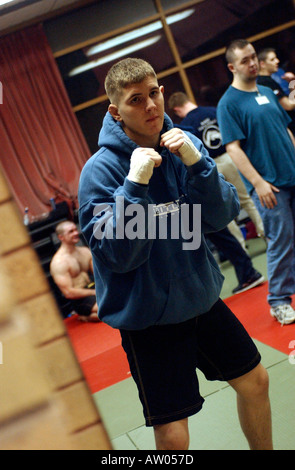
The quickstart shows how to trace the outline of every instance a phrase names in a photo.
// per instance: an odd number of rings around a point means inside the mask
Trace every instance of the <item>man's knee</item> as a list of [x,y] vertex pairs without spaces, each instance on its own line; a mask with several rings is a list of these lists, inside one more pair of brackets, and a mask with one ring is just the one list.
[[253,371],[253,377],[252,394],[254,388],[254,393],[264,396],[268,394],[269,388],[269,376],[267,371],[262,365],[258,365]]
[[189,444],[188,419],[177,421],[161,425],[154,426],[154,430],[157,450],[188,450]]
[[269,378],[267,370],[260,364],[253,369],[253,370],[246,374],[240,377],[229,382],[229,383],[235,390],[238,394],[246,399],[248,398],[252,399],[256,397],[263,397],[268,395],[269,385]]

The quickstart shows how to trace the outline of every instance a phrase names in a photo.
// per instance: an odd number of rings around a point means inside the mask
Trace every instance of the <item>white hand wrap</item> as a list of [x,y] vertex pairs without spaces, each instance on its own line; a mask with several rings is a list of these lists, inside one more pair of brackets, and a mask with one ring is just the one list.
[[183,163],[187,166],[191,166],[196,163],[201,159],[201,154],[194,145],[187,135],[185,135],[185,141],[182,145],[178,150],[179,154],[181,155],[181,159]]
[[136,183],[143,184],[147,185],[153,173],[155,163],[150,157],[147,153],[143,152],[143,149],[137,148],[139,149],[134,150],[131,156],[130,163],[130,169],[127,178],[131,181]]

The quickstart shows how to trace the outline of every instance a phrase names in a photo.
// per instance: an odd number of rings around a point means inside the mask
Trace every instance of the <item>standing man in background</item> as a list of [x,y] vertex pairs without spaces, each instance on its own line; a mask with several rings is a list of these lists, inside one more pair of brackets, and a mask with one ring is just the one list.
[[[263,224],[259,214],[252,200],[248,194],[236,167],[222,145],[220,132],[217,124],[216,113],[216,108],[198,106],[189,100],[186,94],[182,92],[175,92],[170,97],[168,101],[168,106],[182,121],[178,127],[189,130],[201,140],[216,164],[219,172],[222,173],[226,180],[230,182],[236,187],[241,205],[253,219],[259,236],[264,236]],[[214,245],[232,264],[239,282],[238,286],[233,289],[232,293],[237,294],[252,288],[264,282],[264,278],[253,266],[250,256],[248,255],[244,237],[237,223],[233,219],[228,226],[220,231],[206,234],[206,238],[210,240]]]
[[[222,144],[222,140],[216,116],[216,107],[211,107],[199,106],[189,100],[186,94],[182,92],[175,92],[170,97],[168,101],[168,106],[176,115],[182,119],[179,127],[190,128],[193,133],[201,140],[216,164],[219,172],[223,174],[226,180],[233,184],[237,190],[241,207],[245,210],[255,226],[257,235],[264,238],[264,227],[260,216],[239,174],[236,166],[226,152],[225,148]],[[228,224],[228,229],[238,240],[246,252],[247,251],[244,238],[240,229],[234,220]]]
[[[265,86],[271,88],[277,97],[279,102],[284,109],[288,112],[292,120],[288,126],[294,134],[295,132],[295,119],[294,121],[295,113],[294,114],[295,107],[295,103],[289,99],[289,97],[284,91],[277,81],[272,78],[272,74],[277,72],[279,67],[279,60],[276,54],[275,49],[271,48],[267,48],[262,50],[258,53],[259,67],[259,74],[257,78],[257,84]],[[290,81],[295,79],[295,75],[289,72],[284,75]]]
[[[257,83],[261,85],[266,86],[272,89],[276,95],[282,107],[287,111],[291,111],[295,109],[295,103],[291,101],[279,84],[272,78],[272,74],[277,72],[279,67],[280,62],[276,54],[275,49],[271,48],[265,48],[258,53],[259,69],[259,74],[257,78]],[[294,74],[287,73],[285,77],[290,77],[289,81],[295,79]]]
[[277,98],[271,89],[257,84],[256,82],[259,71],[258,57],[254,48],[247,40],[242,39],[233,41],[227,49],[226,56],[228,67],[233,75],[233,81],[219,102],[217,109],[217,118],[220,126],[223,142],[227,151],[242,174],[245,184],[259,211],[263,221],[267,242],[267,254],[269,289],[268,301],[270,305],[270,314],[282,324],[289,324],[295,322],[295,312],[291,305],[291,297],[295,292],[295,267],[294,244],[295,208],[295,157],[294,138],[288,127],[290,120],[288,115],[279,104]]

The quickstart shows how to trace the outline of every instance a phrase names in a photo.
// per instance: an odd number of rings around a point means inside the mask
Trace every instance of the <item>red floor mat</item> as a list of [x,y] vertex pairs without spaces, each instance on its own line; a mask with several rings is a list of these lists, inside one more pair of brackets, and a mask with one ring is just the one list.
[[[67,330],[77,357],[92,393],[96,392],[125,379],[130,377],[129,365],[121,345],[121,338],[118,331],[103,323],[82,323],[74,316],[65,320]],[[270,316],[267,300],[268,284],[264,284],[248,291],[228,298],[225,302],[246,328],[251,337],[288,355],[294,350],[295,346],[291,347],[290,343],[295,341],[295,324],[282,326]]]
[[112,328],[104,323],[100,323],[82,322],[77,319],[77,315],[67,318],[65,321],[66,326],[77,356],[79,361],[83,361],[106,351],[121,344],[121,339],[119,331]]
[[79,321],[76,315],[65,320],[65,324],[75,352],[91,392],[94,393],[125,379],[130,377],[129,365],[127,361],[125,353],[121,345],[121,339],[119,331],[114,329],[103,323],[86,323]]
[[[225,302],[238,318],[247,330],[251,337],[284,353],[289,355],[295,348],[290,346],[290,342],[295,340],[295,323],[283,326],[270,315],[270,308],[267,302],[268,284],[266,281],[265,283],[243,293],[235,295],[225,300]],[[295,303],[293,298],[293,308]]]

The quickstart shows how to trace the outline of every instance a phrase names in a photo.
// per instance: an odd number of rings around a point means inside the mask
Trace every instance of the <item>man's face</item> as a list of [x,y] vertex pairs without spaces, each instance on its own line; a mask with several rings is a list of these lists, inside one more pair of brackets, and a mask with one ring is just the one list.
[[263,61],[263,65],[265,69],[270,75],[273,73],[277,72],[279,64],[279,60],[277,57],[275,52],[269,52],[267,55],[266,59]]
[[128,137],[141,146],[152,146],[157,145],[163,125],[164,117],[164,107],[163,86],[159,87],[157,80],[153,77],[147,77],[143,82],[130,85],[122,90],[121,96],[117,105],[113,104],[109,105],[109,111],[116,120],[121,121],[124,130]]
[[250,44],[245,47],[246,48],[240,49],[235,49],[234,52],[235,58],[231,64],[228,64],[229,68],[236,77],[245,82],[255,81],[258,75],[259,71],[259,67],[257,55],[255,50],[253,46]]
[[63,232],[61,236],[61,240],[66,243],[70,245],[74,245],[80,241],[79,233],[75,224],[70,222],[69,223],[65,225]]

